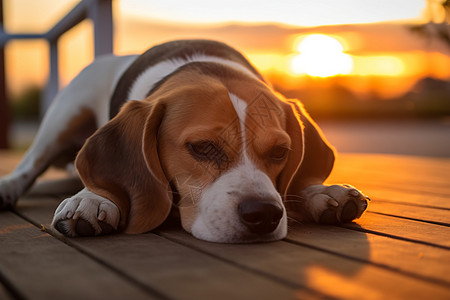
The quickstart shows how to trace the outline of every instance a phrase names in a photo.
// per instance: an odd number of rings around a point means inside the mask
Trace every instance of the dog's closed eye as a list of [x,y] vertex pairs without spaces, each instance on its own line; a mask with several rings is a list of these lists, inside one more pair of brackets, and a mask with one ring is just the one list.
[[288,147],[281,145],[273,147],[270,151],[269,150],[268,156],[270,159],[276,163],[280,163],[283,162],[286,158],[289,150],[291,150]]
[[201,162],[211,162],[216,164],[219,169],[225,164],[229,163],[229,159],[226,153],[223,148],[212,141],[206,140],[202,140],[197,142],[187,142],[186,147],[193,158]]

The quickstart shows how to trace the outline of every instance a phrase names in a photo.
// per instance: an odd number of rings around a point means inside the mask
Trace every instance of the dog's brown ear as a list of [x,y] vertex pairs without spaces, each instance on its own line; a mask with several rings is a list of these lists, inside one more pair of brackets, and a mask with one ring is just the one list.
[[143,101],[132,101],[123,106],[118,115],[102,127],[92,136],[88,139],[78,155],[76,161],[76,166],[82,180],[86,187],[93,192],[114,202],[119,208],[121,217],[119,229],[127,233],[142,233],[153,229],[160,225],[167,217],[170,211],[172,203],[172,196],[169,184],[161,167],[158,154],[156,136],[165,111],[164,106],[155,100],[149,102]]
[[298,100],[287,100],[291,107],[285,108],[286,120],[286,130],[289,134],[291,138],[291,149],[286,166],[280,175],[278,184],[280,193],[284,196],[289,195],[298,195],[301,190],[310,185],[321,183],[327,178],[331,171],[334,163],[334,149],[326,140],[317,124],[314,122]]

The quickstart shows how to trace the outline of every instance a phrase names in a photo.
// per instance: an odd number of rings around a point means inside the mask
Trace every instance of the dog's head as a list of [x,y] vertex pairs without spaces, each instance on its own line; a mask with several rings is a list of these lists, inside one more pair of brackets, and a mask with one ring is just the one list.
[[302,167],[302,162],[308,156],[305,150],[305,138],[320,139],[310,144],[328,147],[297,102],[285,100],[261,82],[238,73],[228,76],[215,77],[198,70],[185,70],[163,81],[146,100],[127,102],[117,116],[100,129],[87,141],[77,157],[76,166],[85,185],[94,192],[113,201],[121,211],[121,227],[125,232],[138,233],[154,229],[166,219],[176,198],[183,228],[198,238],[218,242],[243,242],[276,240],[285,237],[287,232],[287,215],[283,199],[287,194],[294,193],[308,184],[308,178],[313,177],[315,171]]

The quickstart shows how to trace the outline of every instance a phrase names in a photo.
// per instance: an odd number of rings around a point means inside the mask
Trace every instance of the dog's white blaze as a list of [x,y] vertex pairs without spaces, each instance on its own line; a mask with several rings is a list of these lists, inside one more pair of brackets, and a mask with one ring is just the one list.
[[241,177],[251,179],[250,181],[254,183],[250,185],[256,187],[263,181],[268,183],[268,187],[264,187],[259,191],[265,196],[272,196],[277,193],[270,180],[266,174],[259,170],[249,157],[248,153],[248,149],[246,131],[246,125],[245,125],[247,113],[247,103],[234,94],[229,93],[230,101],[231,101],[239,119],[240,130],[241,136],[242,141],[241,142],[242,147],[241,152],[240,162],[237,168],[241,170]]
[[247,163],[248,157],[246,153],[246,126],[245,126],[247,107],[247,103],[235,95],[231,93],[229,93],[230,101],[231,101],[239,119],[239,123],[241,131],[240,130],[242,142],[242,160]]
[[259,80],[257,76],[244,66],[239,63],[222,58],[219,57],[206,55],[199,53],[200,54],[195,54],[187,58],[177,58],[165,60],[150,67],[143,72],[138,76],[130,89],[127,100],[140,100],[144,99],[153,86],[162,79],[174,72],[182,66],[192,62],[210,62],[222,64],[232,68]]

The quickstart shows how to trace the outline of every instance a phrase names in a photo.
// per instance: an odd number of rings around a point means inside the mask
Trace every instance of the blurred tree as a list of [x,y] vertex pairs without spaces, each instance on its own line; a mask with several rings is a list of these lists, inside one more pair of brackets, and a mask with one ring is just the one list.
[[429,21],[428,23],[419,25],[412,26],[412,31],[422,35],[428,38],[437,38],[445,42],[445,43],[450,49],[450,0],[426,0],[426,10]]
[[14,118],[18,120],[31,120],[35,121],[39,120],[39,111],[40,107],[39,105],[42,91],[40,87],[34,86],[30,86],[23,91],[11,101],[12,111]]

